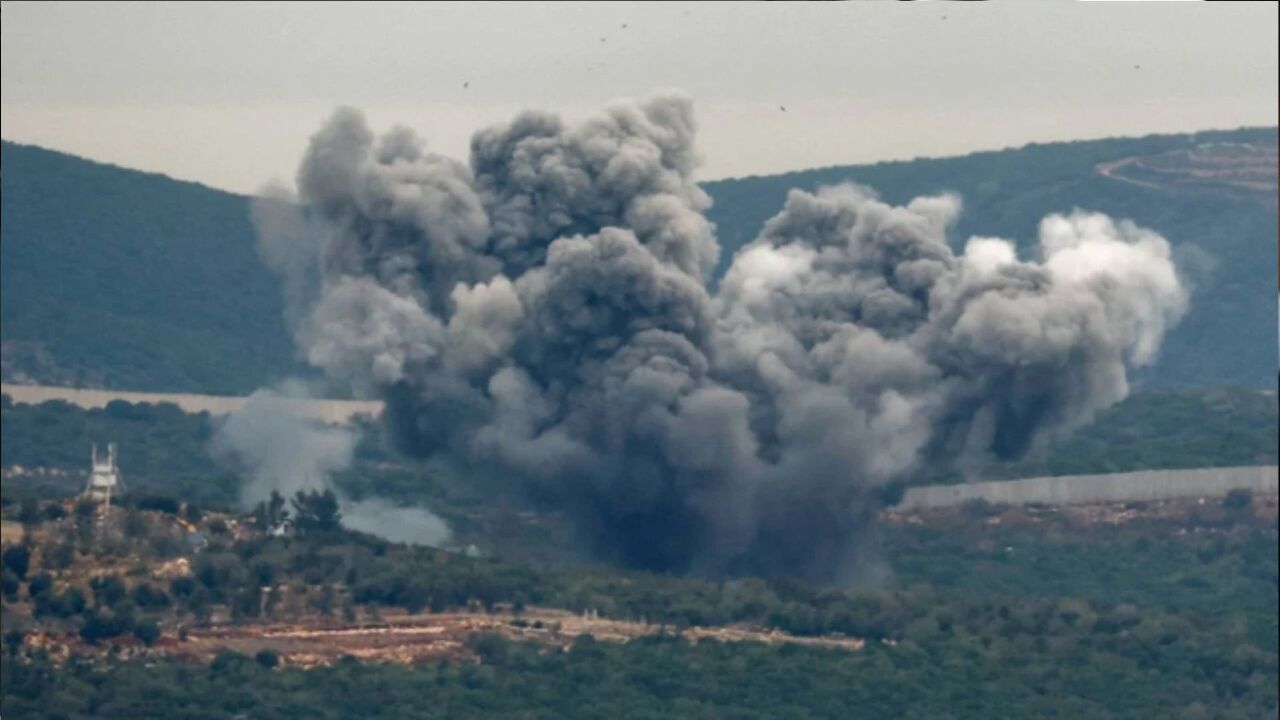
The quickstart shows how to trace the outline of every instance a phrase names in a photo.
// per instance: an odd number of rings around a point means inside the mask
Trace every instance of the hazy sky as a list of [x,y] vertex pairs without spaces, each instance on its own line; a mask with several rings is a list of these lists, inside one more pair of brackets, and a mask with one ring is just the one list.
[[438,151],[464,158],[471,132],[529,107],[580,116],[613,99],[678,88],[696,99],[705,178],[762,174],[809,167],[968,152],[1036,141],[1277,124],[1277,5],[1273,3],[1033,3],[489,4],[166,4],[4,3],[0,28],[0,105],[3,137],[240,191],[252,191],[271,179],[291,180],[307,139],[334,106],[348,103],[364,110],[378,129],[399,123],[415,128]]

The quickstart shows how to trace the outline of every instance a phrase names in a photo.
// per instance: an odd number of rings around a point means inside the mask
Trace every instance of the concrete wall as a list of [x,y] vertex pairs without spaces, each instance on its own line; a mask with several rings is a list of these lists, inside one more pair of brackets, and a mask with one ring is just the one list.
[[[62,400],[83,408],[101,408],[111,401],[120,400],[131,403],[171,403],[190,413],[208,412],[213,415],[225,415],[235,412],[243,406],[248,398],[240,397],[169,393],[157,393],[83,389],[46,386],[33,386],[2,384],[0,392],[11,397],[15,404],[37,404],[52,400]],[[346,424],[356,415],[364,414],[376,416],[381,413],[383,403],[375,401],[314,400],[288,401],[294,404],[298,415],[334,424]]]
[[1044,477],[1007,481],[971,483],[958,485],[917,487],[908,489],[897,509],[902,510],[944,507],[961,504],[969,500],[980,499],[996,504],[1078,504],[1161,500],[1192,497],[1220,497],[1237,488],[1260,494],[1277,495],[1278,468],[1273,466],[1184,470],[1159,470],[1099,475]]

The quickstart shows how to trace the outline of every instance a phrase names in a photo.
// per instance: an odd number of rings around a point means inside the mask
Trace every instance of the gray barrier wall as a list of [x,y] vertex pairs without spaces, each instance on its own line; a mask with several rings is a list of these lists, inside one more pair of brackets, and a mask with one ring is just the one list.
[[1187,470],[1159,470],[1097,475],[1042,477],[1019,480],[971,483],[958,485],[914,487],[907,490],[896,510],[906,510],[945,507],[979,499],[995,504],[1025,504],[1038,503],[1058,505],[1161,500],[1194,497],[1220,497],[1235,489],[1245,489],[1260,494],[1277,495],[1278,469],[1275,465]]

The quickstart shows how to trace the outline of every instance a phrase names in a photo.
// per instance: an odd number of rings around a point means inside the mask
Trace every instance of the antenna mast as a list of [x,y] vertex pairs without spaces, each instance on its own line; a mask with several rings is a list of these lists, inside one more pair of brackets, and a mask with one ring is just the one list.
[[112,494],[118,489],[123,490],[123,485],[116,462],[116,443],[108,443],[106,458],[100,458],[97,451],[97,446],[95,442],[92,446],[91,463],[91,471],[85,489],[84,496],[90,500],[101,505],[101,517],[105,518],[109,512]]

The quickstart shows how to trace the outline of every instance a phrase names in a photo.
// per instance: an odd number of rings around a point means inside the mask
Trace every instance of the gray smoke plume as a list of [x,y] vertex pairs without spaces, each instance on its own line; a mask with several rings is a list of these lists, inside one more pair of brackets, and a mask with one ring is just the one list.
[[423,456],[438,455],[515,482],[539,499],[569,510],[596,555],[635,566],[677,572],[790,572],[821,580],[850,576],[864,560],[859,543],[879,508],[882,486],[916,469],[1018,456],[1126,396],[1126,366],[1150,362],[1187,301],[1163,238],[1133,225],[1078,211],[1042,222],[1039,258],[1019,259],[1009,241],[975,237],[956,255],[945,236],[961,208],[956,197],[918,198],[902,208],[881,203],[869,189],[846,186],[792,195],[755,242],[739,252],[714,297],[705,285],[719,253],[693,173],[697,163],[691,102],[681,96],[613,104],[599,117],[575,125],[535,112],[475,134],[469,165],[434,156],[406,129],[375,138],[357,111],[342,109],[313,137],[297,178],[302,202],[324,228],[289,240],[303,257],[319,257],[318,293],[295,331],[306,360],[360,391],[379,393],[387,402],[385,421],[402,448]]
[[323,224],[307,219],[296,204],[296,199],[288,189],[278,184],[269,184],[251,201],[250,214],[258,239],[258,253],[263,262],[281,278],[281,287],[284,298],[285,318],[290,327],[296,327],[309,311],[319,292],[320,243],[310,240],[326,232]]
[[272,389],[263,389],[254,393],[240,410],[227,416],[216,431],[211,450],[216,459],[246,474],[249,481],[241,488],[241,505],[248,509],[268,499],[273,491],[289,499],[300,491],[334,490],[339,498],[343,526],[377,535],[392,541],[437,546],[446,542],[451,534],[442,519],[423,509],[398,507],[377,499],[354,501],[344,498],[333,485],[332,476],[350,466],[358,438],[350,428],[321,425],[302,416],[300,405],[310,399],[303,383],[291,381]]
[[273,490],[288,498],[303,490],[325,490],[332,474],[349,467],[356,442],[355,434],[346,428],[319,426],[299,416],[298,405],[308,397],[302,383],[288,382],[275,389],[263,389],[255,392],[241,409],[226,416],[218,427],[213,440],[212,449],[215,458],[246,473],[248,480],[241,490],[241,502],[246,508],[268,499]]
[[395,543],[440,547],[446,545],[451,538],[451,531],[442,519],[424,508],[398,506],[380,499],[367,499],[359,501],[343,500],[339,502],[343,525],[350,529],[378,536]]

